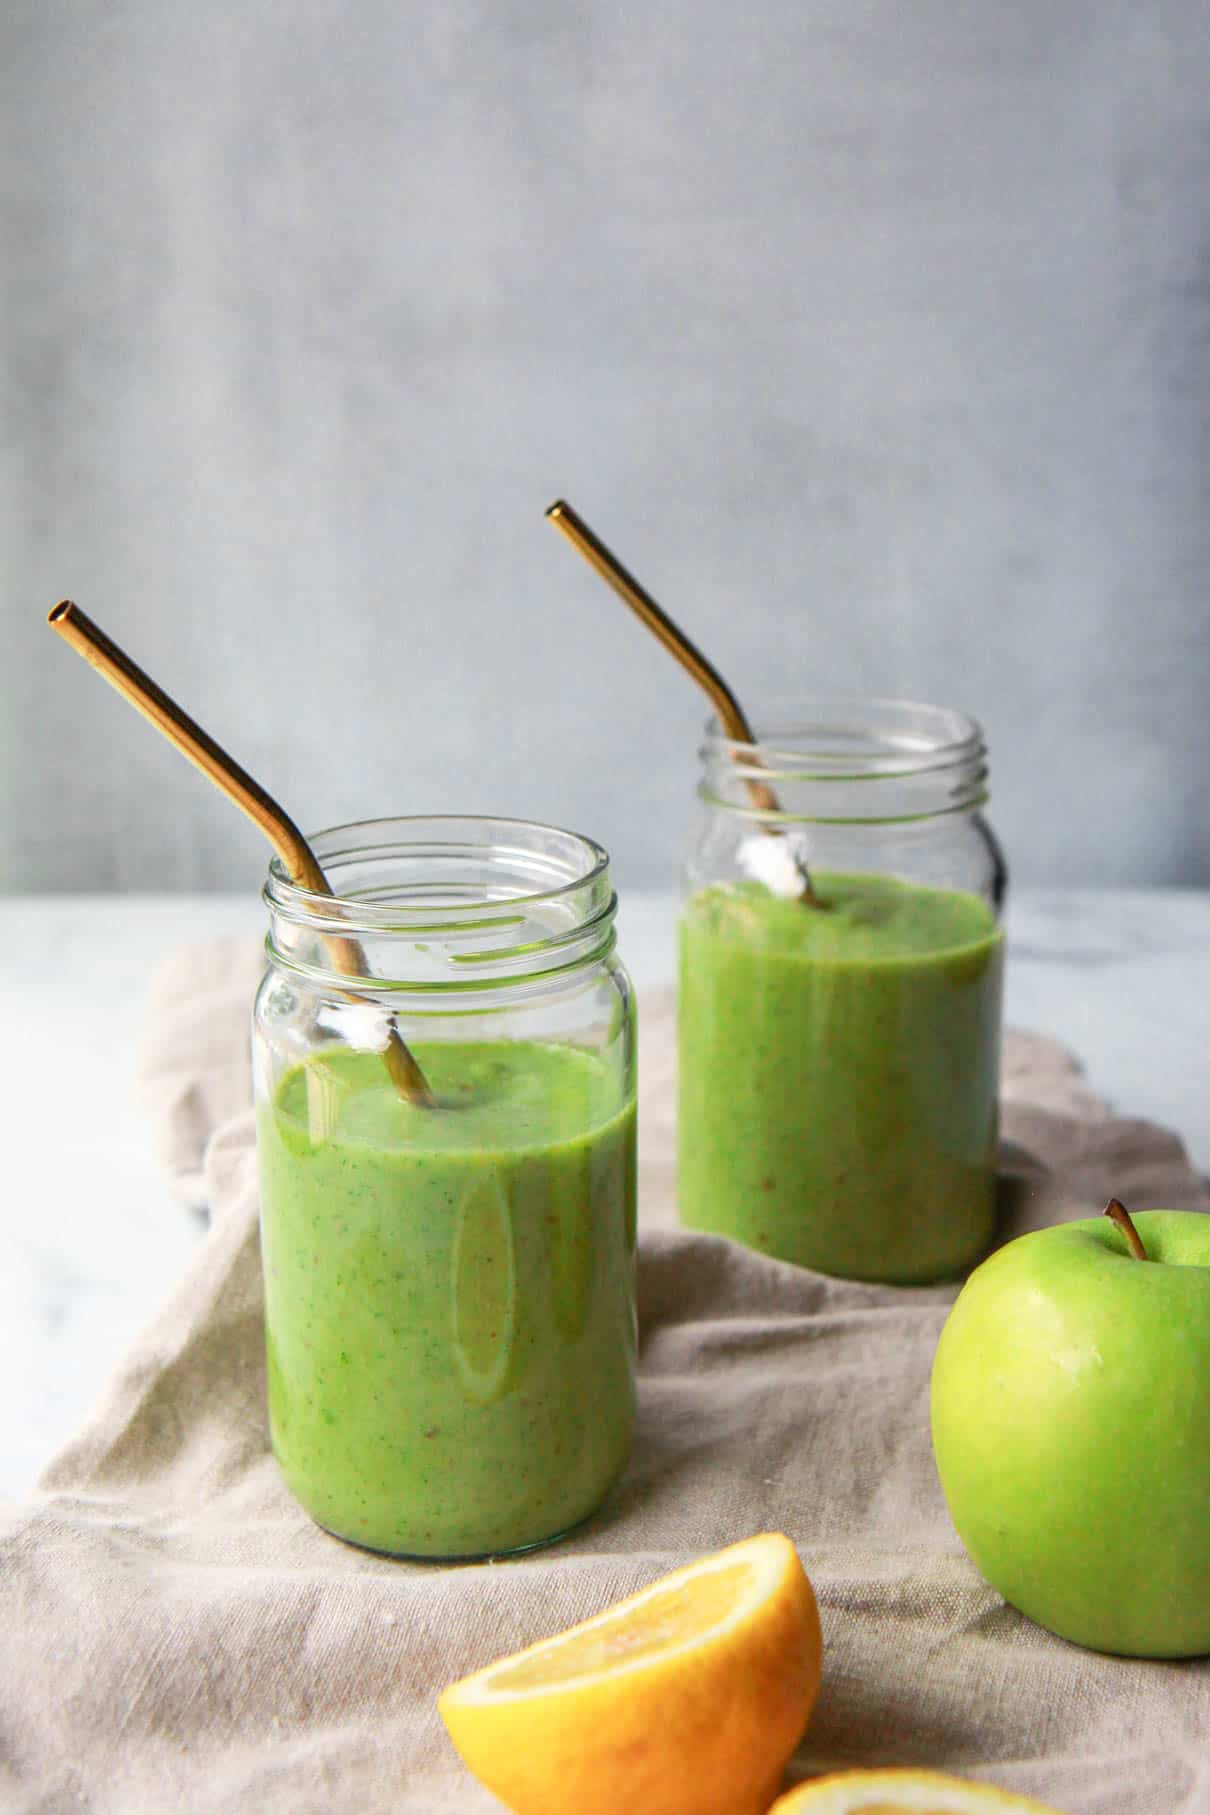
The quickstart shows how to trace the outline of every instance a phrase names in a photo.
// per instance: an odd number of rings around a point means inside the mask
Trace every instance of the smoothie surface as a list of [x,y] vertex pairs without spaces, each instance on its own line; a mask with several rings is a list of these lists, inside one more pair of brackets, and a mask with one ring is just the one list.
[[289,1071],[278,1090],[278,1115],[310,1138],[414,1152],[514,1152],[584,1135],[616,1115],[616,1086],[594,1053],[562,1044],[520,1041],[420,1043],[412,1048],[441,1107],[435,1111],[403,1101],[395,1090],[379,1054],[336,1047]]
[[954,953],[968,947],[984,948],[999,932],[989,906],[972,893],[928,887],[877,874],[820,873],[812,879],[825,906],[818,908],[770,892],[758,881],[710,886],[695,895],[685,909],[686,922],[722,939],[733,938],[753,950],[807,958],[813,963],[861,964]]

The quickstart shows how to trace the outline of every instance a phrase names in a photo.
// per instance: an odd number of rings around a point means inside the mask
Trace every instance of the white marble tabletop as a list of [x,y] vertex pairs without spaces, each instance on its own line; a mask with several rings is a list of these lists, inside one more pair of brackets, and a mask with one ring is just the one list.
[[[132,1084],[151,973],[172,948],[217,934],[261,929],[259,902],[249,897],[11,897],[0,900],[0,999],[5,1019],[0,1066],[5,1187],[0,1200],[0,1496],[26,1493],[42,1463],[77,1424],[114,1363],[177,1278],[204,1225],[173,1200],[157,1174],[149,1132],[132,1099]],[[1077,1053],[1093,1085],[1124,1113],[1146,1116],[1179,1130],[1201,1170],[1210,1172],[1210,1097],[1204,1053],[1210,1031],[1210,891],[1019,891],[1009,909],[1008,1017],[1013,1024],[1053,1034]],[[630,895],[622,901],[620,944],[640,992],[673,976],[675,900],[671,895]]]

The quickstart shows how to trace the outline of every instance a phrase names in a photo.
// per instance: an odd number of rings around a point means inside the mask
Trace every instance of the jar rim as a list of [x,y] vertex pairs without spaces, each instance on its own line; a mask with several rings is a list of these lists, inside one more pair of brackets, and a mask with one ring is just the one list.
[[803,763],[820,764],[813,777],[824,781],[883,775],[901,777],[962,764],[983,756],[987,748],[980,721],[960,710],[902,697],[842,693],[806,695],[766,702],[758,714],[752,741],[728,737],[716,713],[704,723],[704,757],[725,753],[740,764],[764,771],[794,769],[801,774]]
[[[553,871],[559,860],[550,850],[539,852],[539,840],[558,842],[567,861],[562,878],[545,887],[518,888],[471,905],[463,901],[410,907],[397,899],[378,906],[357,892],[322,894],[292,881],[280,856],[271,858],[263,893],[269,907],[305,916],[312,924],[336,918],[347,928],[352,921],[384,930],[417,930],[417,925],[432,923],[434,911],[459,918],[498,901],[519,907],[550,903],[597,884],[608,871],[610,858],[604,847],[586,835],[538,821],[492,815],[401,815],[336,823],[307,836],[322,870],[327,871],[396,852],[417,856],[425,851],[498,852],[516,857],[525,856]],[[477,827],[490,836],[478,839],[449,835]],[[383,837],[357,839],[356,834],[379,834]]]

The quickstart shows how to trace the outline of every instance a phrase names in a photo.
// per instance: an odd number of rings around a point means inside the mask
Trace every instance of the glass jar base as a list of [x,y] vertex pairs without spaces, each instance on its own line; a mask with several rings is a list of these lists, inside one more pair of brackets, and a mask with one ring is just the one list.
[[423,1552],[401,1549],[389,1549],[349,1537],[318,1520],[313,1520],[314,1524],[327,1535],[355,1550],[394,1561],[435,1566],[451,1566],[510,1560],[546,1549],[571,1537],[583,1529],[605,1509],[616,1490],[612,1488],[602,1503],[568,1525],[548,1535],[507,1546],[449,1552]]
[[831,1278],[865,1284],[904,1287],[940,1285],[960,1280],[988,1255],[997,1242],[997,1221],[993,1210],[960,1246],[952,1246],[943,1254],[920,1255],[898,1251],[891,1261],[885,1254],[839,1253],[834,1243],[827,1246],[798,1241],[780,1243],[761,1238],[733,1224],[740,1219],[712,1219],[678,1207],[678,1221],[685,1230],[718,1236],[776,1261]]

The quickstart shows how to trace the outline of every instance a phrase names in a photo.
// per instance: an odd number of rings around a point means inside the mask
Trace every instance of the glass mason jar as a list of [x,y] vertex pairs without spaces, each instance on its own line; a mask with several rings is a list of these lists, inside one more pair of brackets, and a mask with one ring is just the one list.
[[[706,730],[699,830],[691,852],[679,936],[679,1210],[683,1222],[829,1274],[884,1282],[925,1282],[955,1275],[988,1247],[994,1226],[1003,940],[999,925],[1007,868],[980,810],[987,798],[987,753],[979,726],[957,712],[889,699],[809,699],[760,723],[755,744],[735,744],[712,722]],[[809,874],[818,903],[803,899],[802,869]]]
[[[477,818],[399,818],[339,827],[312,840],[334,898],[297,888],[275,861],[266,885],[269,966],[254,1009],[254,1063],[261,1190],[269,1422],[274,1452],[295,1498],[329,1532],[376,1551],[419,1558],[465,1558],[519,1550],[563,1535],[600,1505],[626,1463],[635,1417],[635,1043],[631,985],[615,952],[615,900],[606,852],[586,838],[527,822]],[[393,1033],[418,1063],[436,1106],[401,1096],[387,1048]]]

